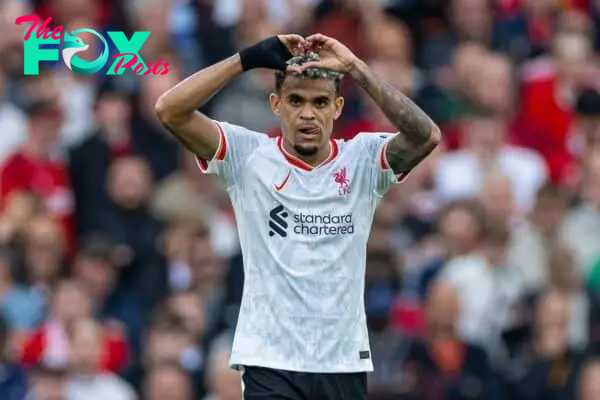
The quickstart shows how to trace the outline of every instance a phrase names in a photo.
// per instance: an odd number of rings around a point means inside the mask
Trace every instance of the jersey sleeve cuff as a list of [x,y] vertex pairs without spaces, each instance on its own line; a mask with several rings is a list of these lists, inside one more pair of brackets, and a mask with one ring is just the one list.
[[214,121],[214,122],[218,129],[219,133],[219,144],[214,156],[211,160],[208,160],[195,156],[196,161],[199,168],[203,173],[210,173],[210,166],[213,162],[218,161],[224,161],[227,151],[227,141],[226,136],[222,127],[218,122]]
[[[386,141],[381,148],[379,158],[379,166],[383,172],[389,172],[393,173],[393,171],[387,159],[387,155],[386,151],[389,141]],[[409,172],[394,173],[395,179],[396,179],[396,183],[401,183],[405,181],[409,173]]]

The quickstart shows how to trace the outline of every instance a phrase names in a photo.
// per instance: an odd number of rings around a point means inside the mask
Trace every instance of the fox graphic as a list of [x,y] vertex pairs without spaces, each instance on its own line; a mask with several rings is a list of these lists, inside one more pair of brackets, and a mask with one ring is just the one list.
[[[91,29],[81,29],[70,33],[65,32],[62,52],[63,60],[69,69],[77,73],[87,75],[98,72],[105,64],[108,59],[108,44],[102,35]],[[86,50],[90,47],[84,43],[82,39],[76,36],[77,34],[83,32],[91,33],[100,38],[104,46],[102,53],[95,61],[84,61],[75,54]]]
[[73,70],[71,63],[73,57],[77,53],[87,50],[90,47],[84,43],[79,37],[75,36],[73,32],[70,34],[65,31],[63,48],[62,53],[63,59],[65,63],[69,69]]

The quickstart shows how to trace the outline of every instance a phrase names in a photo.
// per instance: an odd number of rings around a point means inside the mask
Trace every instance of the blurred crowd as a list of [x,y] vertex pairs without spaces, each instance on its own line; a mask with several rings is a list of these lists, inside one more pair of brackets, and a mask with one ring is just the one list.
[[[600,268],[600,0],[4,0],[0,4],[0,400],[190,399],[237,400],[241,397],[240,375],[227,366],[242,290],[243,272],[234,216],[224,187],[213,177],[200,174],[192,156],[163,129],[153,113],[157,96],[186,76],[268,36],[282,32],[323,33],[341,40],[385,79],[415,100],[444,130],[444,144],[380,202],[369,242],[365,298],[375,371],[368,376],[372,400],[600,399]],[[106,75],[106,70],[90,75],[73,74],[62,61],[41,63],[39,75],[23,74],[23,26],[14,26],[16,17],[34,14],[71,30],[152,32],[139,53],[146,62],[167,61],[173,69],[166,75]],[[254,71],[241,76],[202,109],[208,116],[276,136],[280,132],[267,100],[275,82],[272,71]],[[343,85],[346,107],[333,135],[348,140],[361,131],[394,132],[388,120],[349,78]],[[79,35],[91,48],[77,55],[90,61],[98,56],[97,39],[85,32]]]

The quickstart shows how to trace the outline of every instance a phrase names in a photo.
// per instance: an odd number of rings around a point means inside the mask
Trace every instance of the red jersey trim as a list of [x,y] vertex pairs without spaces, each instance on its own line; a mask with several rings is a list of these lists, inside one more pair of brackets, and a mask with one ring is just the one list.
[[[380,165],[381,169],[385,171],[386,170],[392,169],[387,159],[386,152],[386,151],[388,143],[387,141],[382,147],[379,158],[380,160]],[[403,182],[406,178],[408,176],[409,172],[403,172],[396,174],[396,181],[399,183]]]
[[[219,133],[219,144],[214,157],[213,160],[223,161],[226,155],[227,151],[227,140],[224,132],[221,126],[218,122],[214,121],[214,122],[218,129]],[[209,161],[196,156],[197,163],[202,172],[207,172],[209,165]]]
[[380,167],[384,170],[391,169],[391,168],[387,160],[386,151],[388,143],[387,141],[382,147],[381,151],[380,152]]
[[216,154],[216,159],[220,161],[224,160],[227,150],[227,142],[225,134],[223,129],[219,123],[215,121],[215,123],[219,131],[220,135],[219,147],[218,148]]
[[283,146],[283,136],[279,136],[277,139],[277,145],[280,151],[288,162],[294,166],[306,171],[311,171],[315,168],[318,168],[327,164],[334,160],[338,156],[339,152],[339,147],[336,141],[330,138],[330,152],[328,156],[322,163],[315,167],[314,167],[300,159],[288,153]]

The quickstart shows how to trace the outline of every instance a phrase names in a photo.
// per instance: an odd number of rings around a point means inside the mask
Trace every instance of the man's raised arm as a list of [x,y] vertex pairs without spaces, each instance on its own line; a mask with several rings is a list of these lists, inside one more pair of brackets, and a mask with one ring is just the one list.
[[235,77],[243,72],[239,54],[235,54],[227,59],[199,71],[182,81],[159,97],[155,106],[155,111],[162,124],[192,152],[201,158],[207,160],[212,159],[219,145],[220,135],[217,127],[210,119],[197,110]]
[[368,66],[339,41],[321,34],[314,34],[307,38],[307,48],[317,52],[320,57],[319,61],[304,64],[300,67],[291,68],[292,71],[299,72],[303,69],[314,67],[326,68],[350,74],[371,97],[400,132],[386,144],[386,157],[389,165],[396,174],[407,173],[432,152],[441,140],[441,133],[436,124],[414,103],[397,89],[377,77]]
[[245,71],[256,68],[281,69],[285,70],[287,66],[286,62],[294,53],[302,51],[304,39],[298,35],[280,35],[268,38],[216,64],[212,65],[197,72],[176,85],[160,96],[155,105],[155,111],[162,124],[180,140],[188,149],[201,158],[207,160],[212,159],[219,145],[220,137],[218,129],[212,121],[197,110],[234,78]]
[[377,77],[365,63],[357,59],[349,73],[376,103],[399,132],[396,136],[391,139],[386,146],[386,157],[390,166],[397,174],[407,172],[411,170],[432,152],[441,141],[441,132],[437,125],[409,98],[396,88]]

